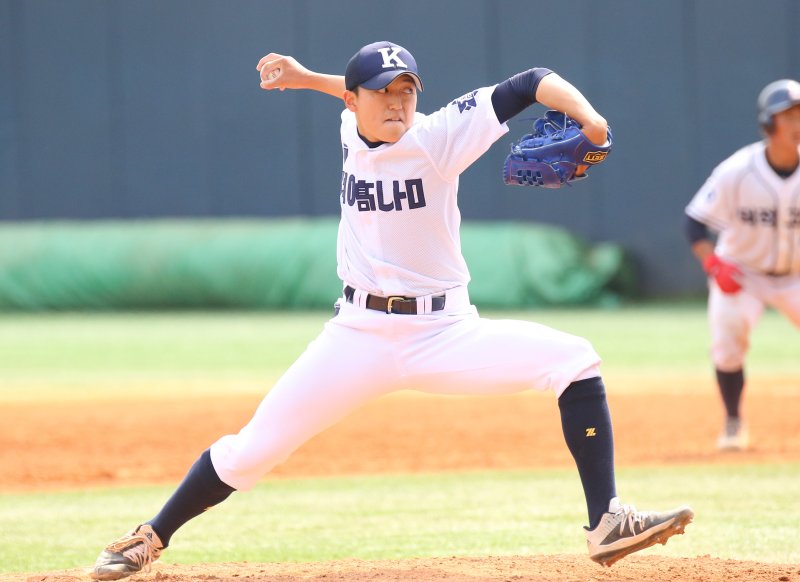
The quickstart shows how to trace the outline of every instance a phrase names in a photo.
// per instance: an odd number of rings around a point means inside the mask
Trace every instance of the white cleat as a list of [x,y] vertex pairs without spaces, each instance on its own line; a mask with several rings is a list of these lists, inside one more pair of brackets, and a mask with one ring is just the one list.
[[673,510],[661,513],[651,512],[640,512],[630,505],[622,505],[616,496],[610,501],[609,511],[605,513],[595,530],[587,530],[586,534],[589,556],[594,561],[608,567],[629,554],[649,547],[658,543],[665,544],[671,536],[684,533],[684,528],[693,520],[694,512],[686,505]]
[[110,544],[101,552],[90,575],[94,580],[117,580],[139,572],[143,569],[149,571],[151,563],[159,558],[164,547],[160,539],[149,524],[143,524],[138,526],[121,538]]

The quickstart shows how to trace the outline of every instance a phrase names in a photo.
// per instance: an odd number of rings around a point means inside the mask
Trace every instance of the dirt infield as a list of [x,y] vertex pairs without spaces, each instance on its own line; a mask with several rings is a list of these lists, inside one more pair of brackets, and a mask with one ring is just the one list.
[[[251,416],[259,397],[180,400],[60,403],[50,406],[23,404],[4,404],[4,421],[0,427],[0,491],[26,491],[151,483],[177,483],[199,452],[221,435],[236,431]],[[273,474],[286,477],[475,469],[509,469],[574,466],[563,441],[556,402],[548,395],[530,394],[502,397],[437,397],[402,392],[372,403],[308,443]],[[212,564],[177,566],[155,563],[152,573],[130,579],[181,582],[195,580],[272,582],[453,581],[473,582],[486,581],[660,581],[675,580],[800,582],[800,566],[719,560],[706,556],[681,560],[647,555],[630,557],[609,569],[602,569],[583,556],[455,557],[385,561],[348,560],[309,564]],[[753,449],[741,454],[719,453],[712,447],[720,425],[719,402],[711,390],[700,394],[662,391],[646,396],[625,392],[609,396],[616,433],[617,465],[643,464],[790,461],[800,460],[800,433],[797,429],[796,411],[800,409],[800,391],[754,391],[746,396],[746,409]],[[85,571],[72,570],[39,574],[0,575],[0,582],[14,580],[63,582],[87,579]]]
[[[177,483],[202,450],[223,434],[236,432],[249,418],[260,399],[256,397],[180,400],[59,403],[55,405],[3,404],[5,420],[0,425],[0,491],[25,491],[105,485],[126,485],[148,483]],[[274,475],[295,477],[306,476],[445,471],[465,469],[509,469],[574,466],[563,441],[556,401],[549,395],[532,394],[498,397],[438,397],[402,392],[375,401],[301,447]],[[796,415],[800,407],[800,389],[791,393],[752,393],[746,400],[746,416],[750,427],[752,450],[738,454],[717,453],[713,445],[721,424],[720,406],[714,393],[612,394],[609,399],[614,421],[617,465],[800,460],[800,437]]]

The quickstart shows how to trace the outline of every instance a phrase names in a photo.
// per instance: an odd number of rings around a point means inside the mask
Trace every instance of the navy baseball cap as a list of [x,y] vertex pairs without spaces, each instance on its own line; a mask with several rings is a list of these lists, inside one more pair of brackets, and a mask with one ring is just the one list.
[[414,80],[418,90],[423,91],[422,81],[419,76],[416,61],[411,53],[397,44],[384,41],[380,41],[364,46],[351,58],[346,67],[345,78],[346,89],[351,91],[359,86],[373,90],[381,89],[387,86],[397,77],[403,74],[409,74]]

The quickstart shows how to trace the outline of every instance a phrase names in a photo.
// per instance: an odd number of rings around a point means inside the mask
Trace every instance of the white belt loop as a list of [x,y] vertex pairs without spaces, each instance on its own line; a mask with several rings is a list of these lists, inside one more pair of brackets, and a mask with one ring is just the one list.
[[433,312],[432,307],[432,295],[427,295],[423,296],[416,297],[417,303],[417,314],[430,314]]
[[367,308],[366,304],[368,295],[368,293],[363,291],[359,289],[354,289],[353,304],[360,308],[365,309]]

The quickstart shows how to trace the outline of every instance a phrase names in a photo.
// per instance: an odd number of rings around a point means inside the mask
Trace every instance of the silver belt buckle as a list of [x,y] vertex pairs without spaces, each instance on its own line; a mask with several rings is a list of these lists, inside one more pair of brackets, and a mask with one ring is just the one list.
[[405,297],[399,296],[391,296],[387,298],[387,304],[386,313],[391,315],[392,311],[392,306],[394,302],[399,300],[400,301],[405,300]]

